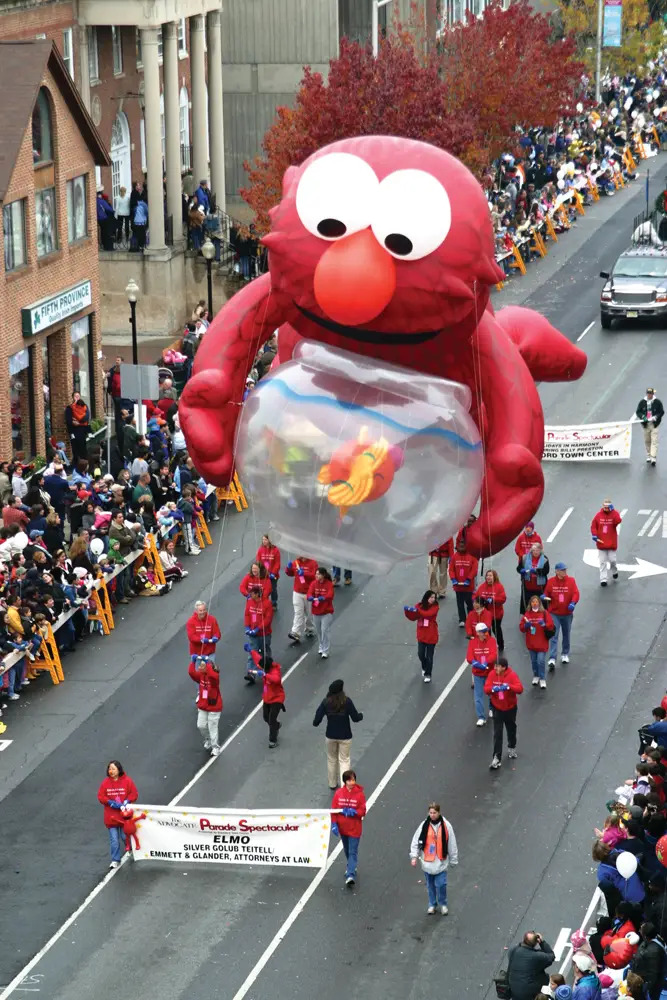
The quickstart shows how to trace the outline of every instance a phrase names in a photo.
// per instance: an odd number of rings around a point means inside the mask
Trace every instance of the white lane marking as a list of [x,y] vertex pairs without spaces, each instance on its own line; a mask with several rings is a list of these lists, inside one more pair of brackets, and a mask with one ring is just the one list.
[[646,516],[648,518],[638,533],[638,537],[643,537],[646,533],[659,512],[658,510],[651,510],[643,509],[638,511],[638,516]]
[[[620,516],[622,521],[624,519],[628,509],[626,508],[627,509],[622,509],[620,512]],[[623,525],[624,524],[620,523],[617,529],[617,535],[620,535]]]
[[[220,757],[210,757],[207,761],[186,785],[167,805],[172,807],[178,804],[201,777]],[[232,743],[253,718],[259,713],[262,708],[262,701],[260,700],[255,707],[233,732],[223,744],[221,748],[221,754]],[[309,650],[304,652],[283,677],[283,682],[287,680],[308,654]]]
[[569,507],[562,516],[550,534],[547,539],[547,544],[550,544],[555,538],[565,523],[572,513],[574,509],[573,507]]
[[[596,888],[594,892],[590,903],[579,929],[582,933],[586,934],[589,928],[590,922],[602,896],[600,889]],[[559,970],[561,975],[566,976],[569,971],[574,948],[569,944],[567,954]]]
[[9,747],[13,741],[14,740],[7,739],[5,740],[0,740],[0,752],[3,751]]
[[[0,1000],[6,1000],[20,987],[26,977],[79,918],[116,874],[121,870],[120,869],[110,870],[88,895],[79,906],[17,975],[0,993]],[[262,706],[261,700],[257,705],[239,725],[221,747],[223,752],[242,731],[254,716],[258,714]],[[220,757],[211,757],[179,794],[168,804],[172,806],[178,803],[183,796],[216,760]],[[311,650],[306,650],[287,672],[284,676],[283,681],[287,680],[308,654]],[[129,861],[129,852],[122,857],[121,866]]]
[[[340,842],[330,854],[326,864],[317,874],[304,892],[239,989],[234,995],[233,1000],[243,1000],[276,950],[311,898],[342,851],[342,845]],[[371,809],[405,759],[413,748],[461,677],[470,667],[465,659],[393,762],[367,801],[367,813]]]
[[569,943],[569,939],[571,932],[571,928],[566,927],[562,927],[560,931],[557,939],[553,947],[556,961],[560,961],[561,958],[564,951],[567,947]]
[[581,341],[590,330],[595,324],[595,321],[596,320],[592,321],[580,335],[577,339],[577,342]]

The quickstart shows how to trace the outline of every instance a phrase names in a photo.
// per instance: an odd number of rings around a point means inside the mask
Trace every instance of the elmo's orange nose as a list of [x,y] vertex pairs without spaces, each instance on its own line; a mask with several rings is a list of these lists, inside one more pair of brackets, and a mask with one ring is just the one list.
[[369,228],[332,243],[319,260],[314,277],[314,292],[317,303],[329,318],[346,325],[357,325],[369,322],[382,312],[392,298],[396,283],[395,265],[393,259],[379,244]]

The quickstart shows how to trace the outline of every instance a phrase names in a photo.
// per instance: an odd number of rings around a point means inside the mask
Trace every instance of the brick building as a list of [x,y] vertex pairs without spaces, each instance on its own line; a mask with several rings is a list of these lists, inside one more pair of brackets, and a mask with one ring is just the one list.
[[54,43],[47,41],[0,42],[0,133],[3,139],[0,155],[0,200],[3,216],[0,283],[0,458],[44,456],[47,437],[65,438],[64,410],[74,389],[80,391],[94,415],[103,415],[103,376],[100,359],[99,286],[96,223],[95,168],[109,168],[109,157]]

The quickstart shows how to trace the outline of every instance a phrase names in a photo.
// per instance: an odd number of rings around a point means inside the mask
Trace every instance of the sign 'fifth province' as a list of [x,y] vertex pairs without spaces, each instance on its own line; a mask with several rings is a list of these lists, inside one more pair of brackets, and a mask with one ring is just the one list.
[[629,460],[631,456],[632,430],[632,421],[625,421],[585,425],[551,426],[545,427],[545,437],[543,461],[618,461]]
[[276,810],[194,809],[136,805],[125,834],[130,839],[135,861],[148,860],[164,862],[299,866],[322,867],[327,860],[331,818],[330,811]]
[[22,330],[24,337],[29,337],[54,324],[76,313],[92,304],[92,286],[89,279],[76,285],[21,309]]

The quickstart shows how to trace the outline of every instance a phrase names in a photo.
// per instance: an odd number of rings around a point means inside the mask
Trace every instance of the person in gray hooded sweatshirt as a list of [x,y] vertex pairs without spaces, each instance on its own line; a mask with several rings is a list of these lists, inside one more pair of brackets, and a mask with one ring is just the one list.
[[418,858],[425,877],[429,903],[427,911],[429,915],[435,914],[438,905],[442,915],[448,915],[447,896],[447,872],[449,865],[458,865],[458,850],[455,835],[451,824],[442,816],[440,805],[434,802],[429,805],[428,816],[418,827],[413,836],[410,849],[411,865],[416,866]]

